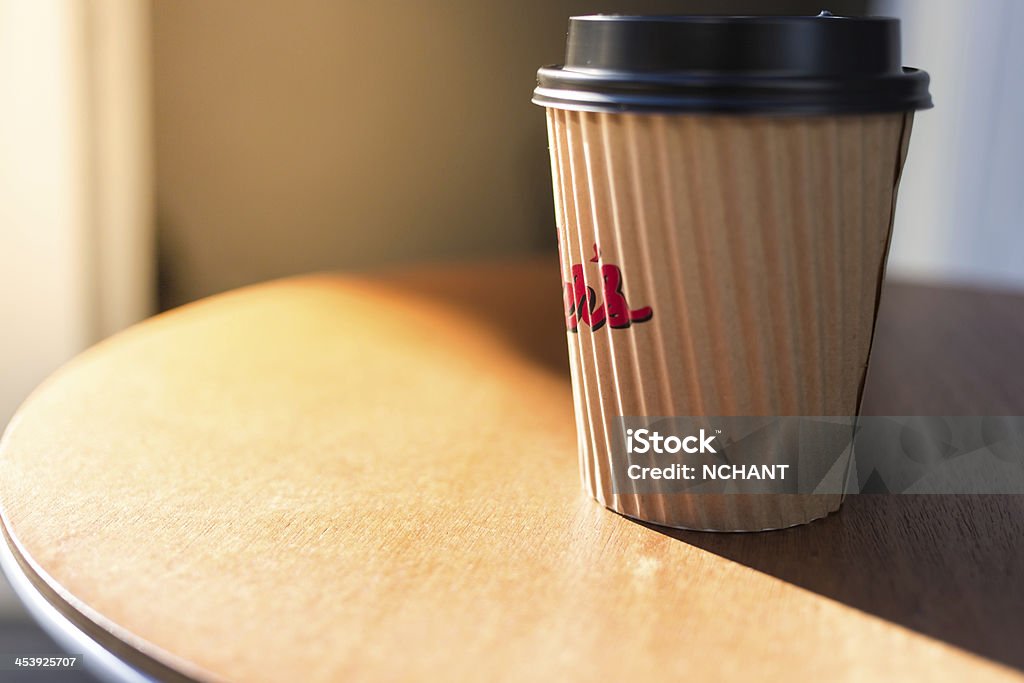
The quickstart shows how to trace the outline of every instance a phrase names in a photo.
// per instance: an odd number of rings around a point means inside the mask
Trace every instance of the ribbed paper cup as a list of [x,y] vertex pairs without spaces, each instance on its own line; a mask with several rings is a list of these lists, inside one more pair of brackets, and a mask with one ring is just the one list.
[[656,484],[640,493],[616,491],[612,470],[618,465],[614,423],[620,416],[855,416],[861,398],[890,236],[897,188],[911,130],[913,111],[787,113],[619,110],[562,102],[543,81],[535,101],[546,105],[582,480],[588,493],[612,510],[637,519],[673,527],[733,531],[785,528],[824,516],[840,507],[842,494],[736,494],[659,492]]
[[[597,15],[570,18],[564,66],[541,68],[533,100],[547,109],[570,362],[584,486],[589,494],[615,512],[658,524],[708,530],[760,530],[801,524],[840,508],[849,462],[853,421],[858,411],[887,256],[896,196],[914,111],[931,107],[927,73],[900,66],[899,22],[885,17],[838,18],[824,12],[815,17],[631,16]],[[640,485],[621,476],[637,467],[628,448],[636,419],[697,425],[715,419],[725,452],[708,450],[714,461],[746,478],[740,461],[760,469],[787,460],[798,464],[790,481],[744,486],[654,478]],[[766,417],[773,429],[732,430],[727,426]],[[805,420],[790,428],[781,416]],[[847,440],[837,448],[828,430]]]

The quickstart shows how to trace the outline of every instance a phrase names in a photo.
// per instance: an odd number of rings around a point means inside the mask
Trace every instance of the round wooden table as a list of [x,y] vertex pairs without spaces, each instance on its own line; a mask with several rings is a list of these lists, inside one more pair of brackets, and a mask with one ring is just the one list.
[[[1024,608],[1023,504],[1016,497],[854,496],[839,514],[803,528],[762,534],[716,535],[651,528],[610,513],[580,493],[557,264],[546,261],[412,270],[380,276],[315,276],[283,280],[224,294],[151,319],[92,348],[52,376],[22,407],[0,443],[0,501],[9,570],[59,617],[131,668],[106,667],[112,677],[248,681],[826,679],[1021,680]],[[1019,383],[994,371],[1010,358],[1020,369],[1024,305],[1019,298],[906,287],[888,288],[866,400],[867,412],[946,414],[955,404],[930,404],[945,382],[976,391],[980,412],[1021,412]],[[989,316],[979,331],[971,316]]]

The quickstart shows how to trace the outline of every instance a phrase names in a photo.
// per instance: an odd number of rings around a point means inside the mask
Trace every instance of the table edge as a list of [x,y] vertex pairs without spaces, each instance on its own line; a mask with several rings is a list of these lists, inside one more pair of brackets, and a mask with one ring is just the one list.
[[0,509],[0,570],[6,577],[15,595],[35,622],[66,652],[83,655],[83,666],[92,674],[101,680],[128,683],[153,683],[157,681],[176,681],[182,683],[195,683],[196,679],[191,678],[124,641],[76,608],[59,594],[35,567],[33,562],[25,556],[18,542],[9,528],[5,512]]

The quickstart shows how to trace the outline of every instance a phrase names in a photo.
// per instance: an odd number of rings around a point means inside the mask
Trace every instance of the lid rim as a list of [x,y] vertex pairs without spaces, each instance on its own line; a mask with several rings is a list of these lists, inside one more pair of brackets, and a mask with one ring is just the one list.
[[[902,75],[886,74],[871,78],[845,78],[746,76],[717,76],[689,75],[685,78],[654,73],[583,74],[546,67],[540,71],[532,102],[555,108],[618,112],[649,109],[691,111],[704,109],[759,112],[775,111],[868,112],[910,111],[927,109],[933,106],[928,90],[929,78],[926,72],[905,66]],[[570,74],[563,79],[553,74]]]
[[544,93],[535,91],[531,103],[552,109],[598,113],[641,114],[653,113],[686,115],[699,114],[768,115],[772,116],[789,115],[797,116],[816,115],[857,115],[880,114],[921,111],[934,108],[931,98],[901,102],[895,101],[883,104],[876,103],[846,102],[839,103],[816,101],[795,102],[789,101],[716,99],[695,97],[626,102],[552,98]]
[[723,15],[709,14],[675,15],[670,14],[660,15],[604,14],[589,14],[585,15],[570,15],[570,21],[614,23],[653,22],[686,24],[684,23],[719,23],[723,24],[734,23],[799,23],[825,20],[834,21],[850,21],[876,23],[898,21],[897,17],[878,15],[861,16],[831,15],[824,16],[818,15]]

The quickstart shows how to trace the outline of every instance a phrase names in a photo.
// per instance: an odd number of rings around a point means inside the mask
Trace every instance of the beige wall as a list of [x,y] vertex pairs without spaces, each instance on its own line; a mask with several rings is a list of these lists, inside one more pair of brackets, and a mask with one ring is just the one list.
[[[165,306],[249,282],[306,270],[361,267],[426,258],[457,258],[492,252],[515,252],[550,245],[553,237],[544,117],[529,101],[537,66],[561,60],[568,15],[614,9],[638,12],[766,10],[765,2],[583,2],[568,0],[524,2],[482,2],[478,0],[419,2],[168,0],[155,3],[153,15],[157,190],[162,299]],[[818,13],[817,3],[782,2],[776,8]]]

